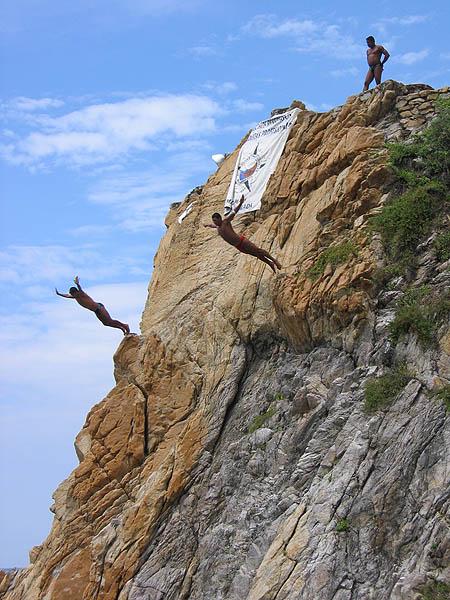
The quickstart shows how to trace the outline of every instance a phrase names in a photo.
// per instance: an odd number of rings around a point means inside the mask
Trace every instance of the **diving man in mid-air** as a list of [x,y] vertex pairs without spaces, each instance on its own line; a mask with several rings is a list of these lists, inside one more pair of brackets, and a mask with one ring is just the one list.
[[[368,48],[367,51],[367,60],[369,67],[364,84],[363,91],[367,91],[371,82],[372,82],[374,78],[377,85],[381,83],[381,78],[384,65],[391,56],[383,46],[375,44],[375,40],[373,36],[370,36],[366,38]],[[381,60],[382,54],[384,57],[382,61]]]
[[213,213],[212,218],[213,224],[204,224],[205,227],[217,229],[218,234],[228,243],[244,254],[248,254],[254,256],[265,263],[270,266],[275,274],[276,268],[281,269],[281,264],[266,251],[252,243],[242,235],[237,234],[232,227],[231,222],[241,207],[245,199],[243,195],[235,208],[224,218],[218,213]]
[[113,320],[106,309],[103,304],[95,301],[85,292],[82,289],[80,285],[78,275],[73,279],[76,286],[69,289],[69,294],[60,293],[55,287],[56,294],[65,298],[74,299],[83,307],[94,312],[98,319],[101,321],[103,325],[115,328],[121,329],[124,334],[125,335],[130,333],[130,329],[128,325],[117,320]]

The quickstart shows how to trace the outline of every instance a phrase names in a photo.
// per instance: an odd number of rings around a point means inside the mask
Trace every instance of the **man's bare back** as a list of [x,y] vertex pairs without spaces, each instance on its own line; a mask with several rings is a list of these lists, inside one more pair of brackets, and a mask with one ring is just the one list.
[[[370,35],[366,40],[368,46],[367,53],[367,60],[369,67],[364,84],[363,91],[367,91],[371,82],[375,79],[377,85],[381,83],[381,78],[384,64],[388,60],[390,55],[383,46],[375,44],[375,39]],[[384,56],[383,60],[380,59]]]
[[81,290],[80,289],[78,293],[74,298],[78,304],[85,308],[94,312],[95,312],[98,307],[99,303],[93,300],[88,294]]

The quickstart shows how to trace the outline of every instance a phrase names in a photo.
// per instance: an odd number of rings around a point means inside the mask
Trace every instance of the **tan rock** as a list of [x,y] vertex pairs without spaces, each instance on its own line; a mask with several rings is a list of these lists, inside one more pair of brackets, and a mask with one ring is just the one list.
[[[428,121],[414,109],[433,93],[428,90],[410,102],[408,86],[389,81],[370,92],[349,98],[345,105],[323,115],[302,110],[278,166],[269,181],[259,213],[236,216],[235,229],[274,254],[284,267],[275,277],[264,264],[227,246],[214,231],[198,226],[203,217],[222,208],[238,149],[232,153],[202,188],[197,188],[182,203],[172,207],[166,218],[167,231],[160,243],[141,325],[143,335],[124,338],[114,357],[116,385],[103,401],[92,408],[75,442],[80,464],[54,493],[54,523],[47,540],[31,554],[33,565],[16,575],[0,574],[0,589],[4,600],[112,600],[127,598],[124,591],[133,579],[162,519],[189,487],[198,467],[214,448],[246,366],[246,344],[269,334],[302,350],[324,342],[349,349],[372,310],[372,274],[380,257],[364,233],[365,218],[383,203],[392,177],[386,166],[385,142],[392,122],[401,130],[395,107],[405,112],[407,127],[420,128]],[[289,576],[291,589],[301,591],[304,577],[295,564],[312,535],[303,516],[306,508],[299,506],[280,530],[257,571],[248,599],[289,598],[285,582]],[[325,248],[352,240],[359,252],[338,266],[325,265],[324,273],[314,281],[307,273]],[[190,582],[198,566],[194,560],[184,582],[182,597],[188,598]],[[176,217],[195,199],[195,205],[189,217],[179,224]]]

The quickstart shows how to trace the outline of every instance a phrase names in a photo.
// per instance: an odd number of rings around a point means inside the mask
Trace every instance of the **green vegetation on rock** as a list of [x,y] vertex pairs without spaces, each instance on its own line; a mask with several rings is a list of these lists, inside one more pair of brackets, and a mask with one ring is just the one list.
[[334,269],[339,265],[348,261],[351,256],[356,256],[358,253],[358,248],[351,240],[338,245],[331,246],[321,253],[314,265],[307,271],[307,276],[311,279],[315,280],[323,274],[327,265],[330,265]]
[[403,335],[410,333],[414,333],[423,347],[429,347],[437,341],[436,335],[438,327],[450,311],[450,293],[443,296],[436,296],[429,287],[423,286],[418,288],[409,288],[399,302],[398,301],[394,319],[390,324],[389,328],[393,342],[397,342]]
[[346,532],[350,529],[350,525],[347,519],[345,518],[343,518],[339,520],[336,525],[336,531],[340,533]]
[[450,600],[450,587],[447,583],[441,582],[434,580],[430,580],[420,591],[422,600]]
[[441,98],[436,102],[437,116],[425,130],[412,138],[411,143],[395,143],[389,145],[391,165],[398,175],[410,183],[413,178],[424,181],[433,179],[441,181],[446,186],[450,185],[450,98]]
[[431,230],[433,220],[439,213],[444,202],[445,188],[441,183],[434,181],[429,181],[418,186],[405,190],[403,194],[397,197],[383,207],[382,211],[371,220],[372,227],[381,233],[383,243],[391,259],[398,260],[406,253],[413,253],[420,242]]
[[445,406],[447,411],[450,412],[450,384],[446,384],[448,385],[445,385],[439,389],[433,394],[434,398],[444,403]]
[[247,430],[249,434],[252,433],[263,426],[267,420],[268,420],[274,415],[276,411],[274,406],[270,405],[268,409],[263,413],[254,417]]
[[404,365],[402,365],[377,378],[369,379],[365,387],[365,402],[364,406],[367,412],[373,412],[386,406],[394,400],[412,378],[412,374],[408,371]]
[[[411,264],[418,244],[429,234],[434,224],[438,229],[449,207],[450,189],[450,99],[444,99],[437,102],[438,114],[427,129],[414,137],[407,143],[389,144],[390,165],[397,177],[397,194],[384,205],[380,213],[371,219],[371,228],[380,233],[387,254],[391,262],[400,263],[405,267],[405,254]],[[444,238],[443,243],[448,245],[448,239]]]
[[440,262],[447,261],[450,257],[450,231],[438,235],[434,241],[434,245],[437,257]]

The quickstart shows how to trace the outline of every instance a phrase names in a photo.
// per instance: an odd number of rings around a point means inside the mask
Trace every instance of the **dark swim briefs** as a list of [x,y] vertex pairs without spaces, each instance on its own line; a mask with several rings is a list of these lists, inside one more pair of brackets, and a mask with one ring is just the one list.
[[98,316],[100,312],[101,307],[102,308],[105,308],[103,304],[101,303],[97,303],[97,309],[96,307],[95,312],[96,316]]
[[238,244],[236,245],[236,249],[241,252],[243,251],[242,249],[243,245],[246,240],[246,238],[242,235],[240,235],[240,239]]
[[373,74],[375,70],[375,67],[380,66],[383,71],[383,65],[380,63],[378,63],[374,65],[369,65],[369,69]]

